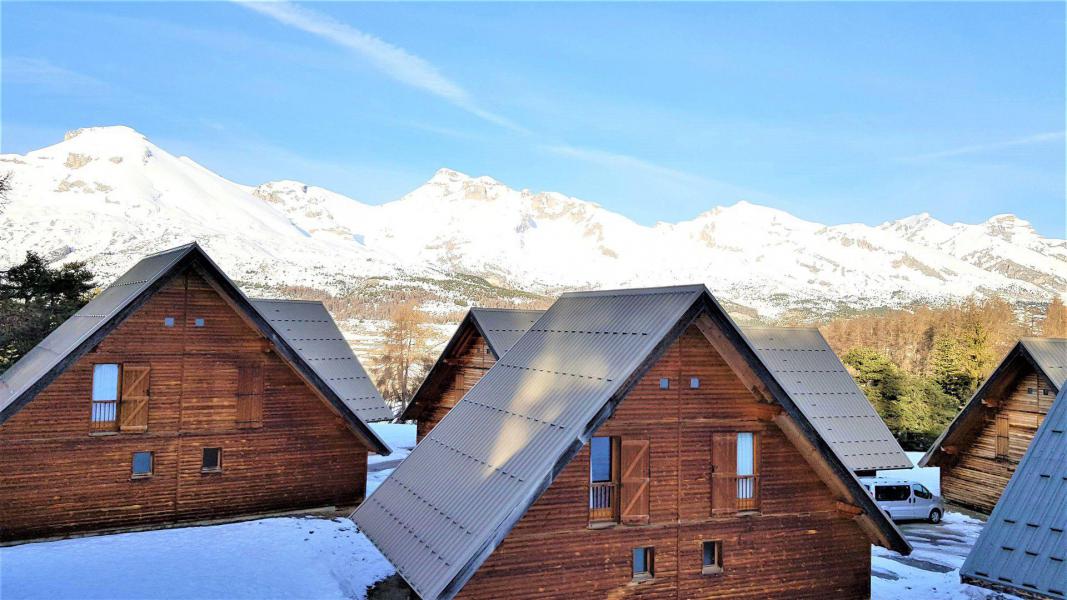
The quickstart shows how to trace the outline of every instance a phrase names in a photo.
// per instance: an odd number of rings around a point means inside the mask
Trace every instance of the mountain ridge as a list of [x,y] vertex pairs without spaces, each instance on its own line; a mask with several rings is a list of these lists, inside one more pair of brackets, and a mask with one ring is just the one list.
[[15,188],[0,213],[0,263],[11,264],[32,248],[54,260],[85,259],[105,282],[144,254],[196,238],[236,280],[267,289],[301,286],[333,294],[352,294],[373,283],[379,291],[425,287],[431,310],[451,311],[498,292],[514,301],[511,292],[463,289],[474,277],[502,290],[548,295],[571,289],[626,287],[702,282],[723,299],[752,309],[761,319],[775,319],[785,314],[828,315],[838,311],[942,303],[974,295],[1000,294],[1017,303],[1047,302],[1056,294],[1067,297],[1067,241],[1041,237],[1028,222],[1010,214],[994,215],[981,224],[943,223],[925,212],[873,226],[861,224],[826,225],[799,218],[785,211],[744,201],[708,209],[688,220],[642,225],[599,204],[553,192],[516,190],[489,176],[472,177],[448,168],[439,168],[427,182],[396,200],[374,206],[302,181],[280,180],[249,186],[229,181],[187,157],[175,157],[130,127],[75,129],[62,142],[22,155],[0,154],[0,169],[13,171]]

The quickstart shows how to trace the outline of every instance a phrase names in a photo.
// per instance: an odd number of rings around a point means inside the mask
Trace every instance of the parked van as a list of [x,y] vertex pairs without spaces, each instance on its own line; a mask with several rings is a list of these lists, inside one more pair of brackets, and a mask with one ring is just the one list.
[[932,493],[924,485],[914,482],[882,478],[862,478],[860,481],[882,509],[895,521],[914,520],[926,520],[935,524],[940,522],[944,513],[944,505],[941,497]]

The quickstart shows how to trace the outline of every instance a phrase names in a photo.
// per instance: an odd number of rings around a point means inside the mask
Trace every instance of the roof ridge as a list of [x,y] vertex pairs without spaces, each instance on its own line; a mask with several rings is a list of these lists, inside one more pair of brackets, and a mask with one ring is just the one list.
[[683,284],[679,285],[638,288],[624,288],[608,290],[595,290],[566,292],[560,295],[560,298],[574,298],[604,296],[625,296],[652,295],[672,293],[690,293],[707,291],[707,287],[703,284]]

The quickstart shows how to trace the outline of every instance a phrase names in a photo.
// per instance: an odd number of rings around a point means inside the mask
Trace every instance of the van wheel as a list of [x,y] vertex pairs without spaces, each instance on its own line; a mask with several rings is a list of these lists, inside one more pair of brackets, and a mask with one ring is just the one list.
[[941,521],[942,517],[942,512],[938,509],[934,509],[929,513],[928,521],[932,524],[937,524]]

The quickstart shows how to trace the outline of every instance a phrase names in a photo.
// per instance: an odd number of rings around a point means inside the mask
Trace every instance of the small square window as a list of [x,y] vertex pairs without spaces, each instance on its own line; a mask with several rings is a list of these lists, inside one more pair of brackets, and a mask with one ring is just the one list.
[[650,547],[633,548],[632,576],[634,580],[645,580],[653,578],[654,574],[654,549]]
[[203,448],[202,453],[202,472],[218,472],[222,470],[221,463],[221,448]]
[[199,328],[200,327],[204,327],[205,325],[205,319],[203,318],[196,318],[194,322],[194,326]]
[[1036,390],[1034,389],[1036,388],[1027,388],[1027,394],[1030,395],[1035,395]]
[[1050,395],[1050,390],[1046,388],[1043,388],[1042,391],[1042,395],[1046,396]]
[[700,379],[696,377],[692,377],[691,379],[690,377],[690,388],[693,389],[699,389],[700,387]]
[[488,347],[486,347],[485,350],[485,354],[490,355],[492,354],[492,350]]
[[131,477],[138,478],[150,477],[153,473],[154,453],[150,451],[140,451],[134,453],[132,458]]
[[168,328],[173,328],[175,324],[175,318],[169,316],[164,318],[164,326]]
[[659,382],[659,388],[664,390],[669,389],[669,379],[667,378],[661,378]]
[[723,572],[722,551],[722,541],[704,541],[702,544],[702,574],[718,574]]

